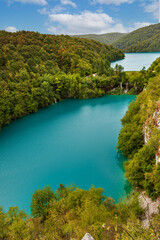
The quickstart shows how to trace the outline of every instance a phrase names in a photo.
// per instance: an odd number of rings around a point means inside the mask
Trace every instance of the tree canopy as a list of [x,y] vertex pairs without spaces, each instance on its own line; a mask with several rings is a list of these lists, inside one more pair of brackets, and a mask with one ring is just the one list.
[[118,48],[123,50],[125,52],[160,52],[160,24],[153,24],[151,25],[146,27],[140,28],[130,33],[115,41],[112,45]]
[[126,33],[122,33],[114,32],[114,33],[98,34],[89,34],[79,35],[75,35],[75,37],[85,38],[93,40],[98,41],[105,44],[111,44],[122,37],[126,35]]
[[[118,144],[118,148],[122,153],[130,159],[125,163],[126,175],[128,179],[132,185],[137,186],[141,189],[145,189],[149,196],[153,198],[153,199],[159,196],[160,192],[160,187],[159,182],[160,176],[159,165],[160,164],[156,165],[156,155],[159,156],[160,132],[157,122],[159,118],[159,111],[160,107],[159,103],[160,99],[160,79],[159,70],[160,58],[158,58],[151,66],[148,71],[149,82],[146,88],[141,92],[137,98],[137,100],[131,103],[125,115],[122,119],[122,123],[123,127],[120,132]],[[147,143],[145,140],[146,137]]]
[[[74,239],[81,240],[87,231],[97,240],[102,240],[107,239],[111,240],[120,239],[124,240],[129,239],[139,240],[144,239],[151,240],[156,238],[153,231],[158,235],[160,228],[160,224],[158,221],[159,216],[152,220],[152,226],[147,229],[143,229],[141,222],[141,216],[143,216],[143,211],[139,204],[138,199],[139,193],[134,194],[128,200],[117,203],[111,197],[105,198],[103,188],[96,188],[93,186],[88,190],[84,190],[74,186],[66,186],[61,184],[55,192],[48,186],[36,191],[33,195],[32,199],[32,203],[37,199],[40,199],[36,203],[36,208],[40,214],[36,214],[31,217],[27,215],[17,207],[11,207],[6,213],[1,207],[0,212],[0,238],[10,240],[14,239],[19,240],[29,240],[44,239],[59,240]],[[41,213],[42,205],[45,207],[45,212]],[[48,195],[51,196],[49,201]],[[51,197],[56,196],[55,199]],[[31,205],[31,211],[32,209],[32,204]]]
[[[14,33],[0,31],[0,116],[0,128],[13,120],[30,113],[35,112],[40,108],[44,107],[66,98],[83,98],[96,97],[104,95],[108,86],[111,88],[111,79],[104,81],[104,78],[97,76],[94,81],[92,80],[93,73],[99,73],[100,76],[110,74],[110,61],[123,58],[124,56],[123,52],[111,46],[109,46],[93,41],[85,39],[75,38],[63,35],[59,36],[49,35],[32,32],[27,32],[23,31]],[[117,82],[114,79],[112,83]]]

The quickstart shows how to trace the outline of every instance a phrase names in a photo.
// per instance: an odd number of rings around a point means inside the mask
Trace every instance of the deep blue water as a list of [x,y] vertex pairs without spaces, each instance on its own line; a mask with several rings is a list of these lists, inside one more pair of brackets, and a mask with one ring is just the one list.
[[156,58],[160,57],[160,52],[153,52],[151,53],[125,53],[125,59],[120,60],[112,62],[111,65],[113,67],[115,67],[116,64],[122,65],[123,66],[125,71],[140,71],[144,66],[147,70]]
[[116,145],[121,126],[120,120],[125,113],[130,102],[135,99],[135,96],[106,96],[98,99],[80,100],[66,100],[35,113],[15,121],[8,126],[2,129],[0,133],[0,205],[6,209],[10,206],[18,206],[28,212],[32,195],[36,189],[49,185],[56,189],[60,183],[67,184],[74,183],[81,188],[85,189],[89,189],[92,184],[96,187],[104,187],[107,196],[111,196],[117,200],[124,197],[126,193],[127,182],[124,176],[122,164],[123,158],[117,154]]

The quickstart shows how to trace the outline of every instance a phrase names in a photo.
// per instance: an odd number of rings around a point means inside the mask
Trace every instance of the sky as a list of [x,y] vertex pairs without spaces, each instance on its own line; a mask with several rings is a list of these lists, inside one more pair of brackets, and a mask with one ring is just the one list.
[[0,30],[4,30],[12,32],[23,30],[41,32],[39,33],[58,34],[66,34],[70,35],[83,34],[101,34],[113,32],[130,32],[138,28],[153,24],[158,23],[158,5],[159,0],[0,0]]

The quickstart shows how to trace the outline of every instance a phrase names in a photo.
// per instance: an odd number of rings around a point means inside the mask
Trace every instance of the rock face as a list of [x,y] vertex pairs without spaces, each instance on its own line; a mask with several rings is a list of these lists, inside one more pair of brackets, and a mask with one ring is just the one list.
[[152,216],[152,215],[160,213],[159,212],[159,211],[158,207],[160,203],[160,199],[159,198],[154,201],[152,201],[152,199],[145,195],[145,192],[141,192],[140,196],[139,197],[139,201],[141,206],[144,210],[145,214],[143,219],[142,222],[144,228],[148,228],[149,227]]
[[156,153],[156,166],[159,162],[160,164],[160,147],[159,147]]
[[88,233],[86,233],[84,237],[83,236],[82,240],[94,240],[94,238]]
[[[153,129],[156,128],[159,130],[160,130],[160,101],[158,102],[157,102],[156,106],[156,110],[153,114],[153,115],[148,118],[145,123],[143,127],[144,139],[145,144],[147,144],[147,143],[150,138],[152,134]],[[156,163],[157,165],[160,161],[160,145],[158,149],[157,148],[156,157]]]
[[147,143],[150,137],[151,133],[151,129],[149,128],[147,123],[149,122],[146,122],[143,128],[144,138],[145,145]]
[[[154,123],[156,127],[156,128],[160,130],[160,112],[159,103],[154,114],[153,115]],[[156,163],[157,165],[160,161],[160,147],[159,147],[156,153]]]

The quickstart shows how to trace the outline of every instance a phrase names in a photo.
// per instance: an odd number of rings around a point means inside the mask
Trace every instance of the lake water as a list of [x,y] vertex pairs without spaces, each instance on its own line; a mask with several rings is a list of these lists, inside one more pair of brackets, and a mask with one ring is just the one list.
[[85,189],[89,189],[92,184],[96,187],[101,187],[105,189],[107,196],[111,196],[117,200],[121,197],[123,198],[126,194],[128,185],[124,175],[122,164],[124,158],[117,153],[116,149],[116,145],[121,126],[120,121],[127,109],[130,102],[135,99],[135,96],[106,96],[97,99],[81,100],[66,100],[35,113],[15,121],[3,129],[0,133],[0,205],[6,209],[10,206],[18,206],[28,212],[32,195],[34,191],[48,185],[52,186],[54,190],[61,184],[69,184],[74,183],[81,188]]
[[123,66],[125,71],[140,71],[144,66],[147,70],[155,59],[156,61],[156,58],[160,57],[160,52],[155,52],[153,53],[125,53],[125,59],[120,60],[112,62],[111,65],[114,68],[116,64],[122,65]]

